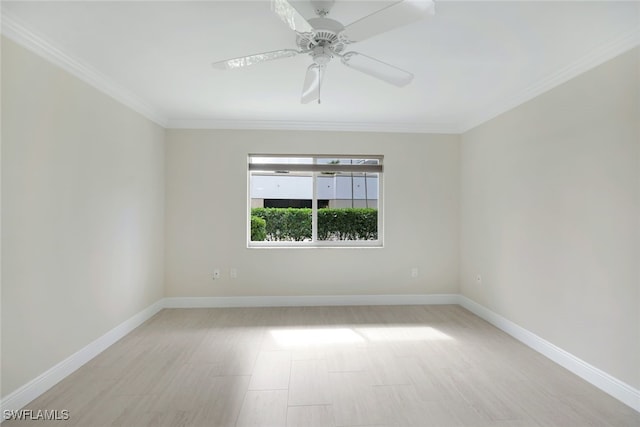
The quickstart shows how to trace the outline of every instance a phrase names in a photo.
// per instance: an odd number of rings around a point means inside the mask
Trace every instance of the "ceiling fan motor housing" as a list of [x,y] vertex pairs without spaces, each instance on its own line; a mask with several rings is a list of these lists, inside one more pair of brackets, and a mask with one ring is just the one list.
[[297,45],[304,51],[314,50],[314,48],[319,46],[324,47],[328,47],[332,52],[339,53],[344,49],[344,43],[339,34],[344,30],[344,26],[340,22],[324,17],[309,19],[309,23],[315,30],[311,33],[299,33],[296,40]]

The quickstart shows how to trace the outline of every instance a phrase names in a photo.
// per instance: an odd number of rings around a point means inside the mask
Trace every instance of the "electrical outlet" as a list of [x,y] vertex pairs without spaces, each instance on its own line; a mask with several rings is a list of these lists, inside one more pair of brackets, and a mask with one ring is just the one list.
[[417,278],[419,274],[418,268],[417,267],[413,267],[411,270],[411,277],[413,278]]
[[213,272],[213,279],[215,280],[220,279],[221,276],[220,269],[215,269]]

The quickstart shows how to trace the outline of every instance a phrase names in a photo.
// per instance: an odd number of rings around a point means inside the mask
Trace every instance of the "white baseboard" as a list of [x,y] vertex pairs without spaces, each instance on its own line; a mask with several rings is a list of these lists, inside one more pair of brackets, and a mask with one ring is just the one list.
[[275,307],[298,306],[337,306],[360,305],[429,305],[458,304],[459,294],[446,294],[424,295],[330,295],[308,296],[245,296],[223,297],[168,297],[164,299],[164,308],[195,308],[218,307]]
[[[19,410],[55,385],[123,337],[164,308],[164,300],[161,299],[114,328],[35,378],[8,395],[0,401],[0,414],[4,414],[6,410]],[[0,422],[4,421],[3,415]]]
[[312,306],[381,305],[431,305],[454,304],[461,306],[485,320],[622,402],[640,413],[640,391],[602,371],[470,299],[458,294],[438,294],[436,295],[363,295],[289,296],[206,297],[168,297],[160,300],[105,334],[12,393],[0,401],[0,412],[7,410],[19,410],[103,351],[164,308],[246,307]]
[[533,349],[615,398],[637,411],[640,412],[640,391],[582,360],[496,313],[466,297],[459,295],[458,300],[460,305],[508,334]]

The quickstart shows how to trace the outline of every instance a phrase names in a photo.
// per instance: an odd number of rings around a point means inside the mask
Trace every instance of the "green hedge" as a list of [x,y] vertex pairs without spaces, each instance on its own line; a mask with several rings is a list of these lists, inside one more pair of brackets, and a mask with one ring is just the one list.
[[377,209],[369,208],[347,208],[339,209],[327,208],[318,210],[318,240],[373,240],[377,239]]
[[[377,210],[372,208],[345,208],[339,209],[326,208],[318,210],[318,240],[377,240]],[[252,208],[251,213],[252,217],[262,218],[266,224],[266,237],[262,239],[254,239],[252,218],[252,240],[287,241],[302,241],[311,239],[312,216],[310,208]]]
[[251,241],[264,241],[267,235],[266,232],[266,221],[262,218],[251,215]]
[[253,208],[250,215],[263,219],[266,223],[266,240],[273,241],[301,241],[307,239],[311,239],[311,228],[312,224],[311,213],[311,209],[307,208]]

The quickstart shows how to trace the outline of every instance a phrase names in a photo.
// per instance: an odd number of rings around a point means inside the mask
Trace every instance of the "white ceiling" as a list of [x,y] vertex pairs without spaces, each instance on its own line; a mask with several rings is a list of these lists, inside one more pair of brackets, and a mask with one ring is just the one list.
[[[640,43],[640,2],[550,1],[436,1],[436,16],[349,46],[349,50],[361,52],[415,73],[414,82],[399,89],[341,65],[338,61],[330,62],[323,85],[322,104],[300,104],[299,99],[306,68],[312,60],[305,55],[264,63],[246,69],[223,71],[212,69],[210,63],[227,58],[280,49],[295,48],[295,35],[270,9],[269,1],[72,1],[68,2],[2,1],[3,33],[68,69],[164,125],[172,127],[319,128],[331,129],[456,132],[468,129]],[[346,24],[389,3],[382,1],[353,1],[337,0],[330,17]]]

